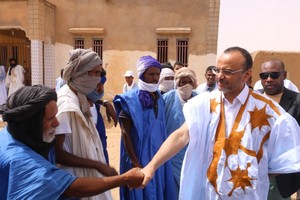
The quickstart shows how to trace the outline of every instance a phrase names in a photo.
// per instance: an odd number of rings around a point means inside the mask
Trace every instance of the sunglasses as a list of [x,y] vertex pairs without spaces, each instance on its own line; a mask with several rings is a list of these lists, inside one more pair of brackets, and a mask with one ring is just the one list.
[[259,75],[261,79],[267,79],[269,77],[273,78],[271,79],[276,79],[280,77],[281,73],[284,73],[282,71],[280,72],[268,72],[260,73]]

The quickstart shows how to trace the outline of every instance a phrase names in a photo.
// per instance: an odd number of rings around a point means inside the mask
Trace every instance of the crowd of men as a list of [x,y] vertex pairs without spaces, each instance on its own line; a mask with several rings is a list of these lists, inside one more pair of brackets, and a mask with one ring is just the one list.
[[[106,74],[99,56],[91,50],[79,49],[70,51],[70,58],[61,75],[59,86],[54,90],[42,85],[24,86],[11,93],[0,109],[0,113],[7,124],[0,133],[0,199],[75,199],[108,200],[112,199],[110,189],[120,186],[120,200],[148,200],[180,199],[184,200],[253,199],[287,199],[300,188],[300,94],[287,88],[284,62],[276,58],[265,61],[261,66],[260,79],[262,89],[254,90],[248,86],[252,76],[253,60],[248,51],[240,47],[230,47],[224,51],[218,59],[216,65],[207,67],[205,74],[206,82],[198,85],[196,73],[178,61],[173,66],[169,63],[160,63],[152,56],[142,56],[137,62],[137,83],[134,82],[134,73],[128,70],[124,75],[126,82],[123,87],[123,93],[116,95],[113,101],[114,107],[103,99]],[[107,116],[113,118],[115,126],[119,123],[121,131],[120,174],[109,163],[109,156],[106,149],[106,133],[99,106],[106,106]]]

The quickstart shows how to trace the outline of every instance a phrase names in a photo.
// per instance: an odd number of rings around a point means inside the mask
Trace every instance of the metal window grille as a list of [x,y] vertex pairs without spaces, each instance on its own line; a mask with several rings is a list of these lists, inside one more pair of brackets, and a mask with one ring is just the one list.
[[93,51],[97,52],[102,61],[103,57],[103,40],[101,39],[93,39]]
[[80,38],[75,38],[74,41],[74,49],[79,49],[77,48],[84,49],[84,39]]
[[188,65],[188,39],[177,39],[176,44],[176,53],[177,61],[178,61],[182,62],[185,67],[189,66]]
[[168,40],[166,39],[158,39],[157,42],[157,60],[161,63],[167,62],[168,60]]

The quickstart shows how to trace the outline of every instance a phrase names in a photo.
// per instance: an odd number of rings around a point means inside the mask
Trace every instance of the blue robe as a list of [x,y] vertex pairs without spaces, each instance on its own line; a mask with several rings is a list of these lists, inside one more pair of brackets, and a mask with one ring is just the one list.
[[[163,98],[165,102],[166,120],[166,125],[167,135],[169,136],[172,132],[181,127],[185,120],[183,112],[183,107],[180,100],[178,95],[179,95],[177,90],[171,90],[163,95]],[[179,151],[176,155],[172,157],[171,162],[172,160],[173,171],[175,182],[177,198],[175,199],[178,199],[179,190],[180,182],[180,177],[183,159],[187,148],[187,144],[183,149]],[[196,96],[197,94],[196,92],[192,92],[192,97]]]
[[103,152],[106,160],[106,163],[109,164],[109,160],[107,148],[107,139],[105,126],[102,115],[101,116],[100,109],[100,105],[96,104],[95,104],[97,112],[97,119],[96,128],[99,134],[103,148]]
[[[140,90],[134,89],[115,97],[114,103],[118,116],[121,110],[130,115],[133,125],[130,134],[135,152],[139,162],[142,166],[146,166],[153,157],[167,137],[165,125],[165,115],[164,102],[160,95],[158,102],[158,112],[157,119],[153,109],[143,109],[138,96]],[[176,195],[174,185],[174,181],[171,162],[167,162],[159,168],[158,168],[153,178],[144,189],[135,189],[131,190],[126,187],[120,187],[120,200],[174,200]],[[121,141],[120,164],[120,172],[121,174],[133,168],[129,155],[126,151],[122,141]]]
[[68,173],[60,169],[53,165],[43,157],[24,144],[14,139],[5,127],[0,133],[0,199],[50,199],[52,200],[59,199],[63,193],[76,178]]

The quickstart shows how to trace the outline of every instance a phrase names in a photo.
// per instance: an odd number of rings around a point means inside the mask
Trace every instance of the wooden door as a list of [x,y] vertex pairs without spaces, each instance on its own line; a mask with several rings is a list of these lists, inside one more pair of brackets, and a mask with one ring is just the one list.
[[19,64],[23,66],[26,72],[25,73],[25,77],[24,84],[27,85],[31,85],[31,46],[30,39],[29,41],[26,37],[22,38],[19,38],[11,36],[6,35],[5,32],[0,31],[0,65],[4,65],[7,73],[7,70],[9,66],[9,58],[16,58]]

